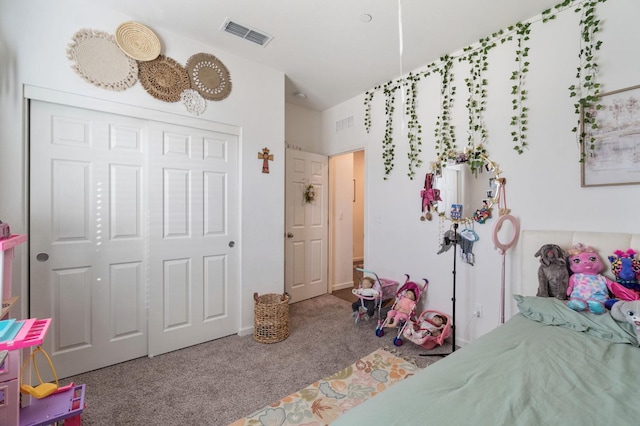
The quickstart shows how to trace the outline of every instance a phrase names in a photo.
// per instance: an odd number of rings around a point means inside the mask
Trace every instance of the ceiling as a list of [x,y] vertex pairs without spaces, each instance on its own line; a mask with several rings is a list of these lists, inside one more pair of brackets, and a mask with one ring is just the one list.
[[[318,111],[322,111],[434,61],[444,54],[453,53],[519,21],[525,21],[556,5],[559,0],[273,0],[101,0],[100,6],[115,9],[148,26],[163,40],[163,33],[172,32],[211,45],[211,55],[220,50],[277,69],[285,74],[285,101]],[[264,47],[219,30],[226,19],[270,35],[274,38]],[[371,22],[363,22],[362,15],[371,15]],[[306,98],[295,97],[295,93],[304,93]],[[172,58],[180,61],[188,58]]]

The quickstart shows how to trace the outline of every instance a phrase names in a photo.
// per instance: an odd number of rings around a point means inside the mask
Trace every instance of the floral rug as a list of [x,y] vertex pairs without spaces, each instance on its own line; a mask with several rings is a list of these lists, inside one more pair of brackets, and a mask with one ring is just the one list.
[[282,399],[250,415],[231,424],[230,426],[238,426],[243,425],[254,426],[326,425],[334,421],[344,412],[368,399],[421,370],[413,363],[399,357],[390,352],[383,349],[379,349],[340,371]]

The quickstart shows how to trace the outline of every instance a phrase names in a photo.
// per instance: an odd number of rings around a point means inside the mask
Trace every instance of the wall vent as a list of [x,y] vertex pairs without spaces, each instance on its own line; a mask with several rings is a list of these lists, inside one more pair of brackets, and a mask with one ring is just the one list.
[[239,37],[264,47],[273,39],[273,37],[263,32],[253,28],[243,25],[237,23],[227,18],[223,24],[221,30]]
[[336,121],[336,132],[342,131],[347,129],[353,127],[353,116],[349,116],[349,117]]

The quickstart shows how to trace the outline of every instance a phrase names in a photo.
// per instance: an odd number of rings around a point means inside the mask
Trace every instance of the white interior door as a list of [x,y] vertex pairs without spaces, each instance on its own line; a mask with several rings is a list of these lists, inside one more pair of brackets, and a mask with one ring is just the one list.
[[[30,132],[30,317],[54,319],[43,346],[52,357],[59,377],[66,377],[146,355],[153,355],[235,333],[238,327],[239,306],[229,301],[239,300],[238,249],[230,242],[237,242],[239,231],[237,186],[238,176],[238,136],[185,126],[161,124],[154,121],[31,100]],[[50,380],[45,368],[43,379]]]
[[149,355],[155,355],[232,334],[238,330],[236,302],[240,296],[237,273],[238,257],[238,229],[237,170],[238,142],[236,136],[193,128],[152,123],[150,127],[150,181],[154,183],[150,187],[150,334]]
[[[147,351],[146,271],[145,250],[143,176],[145,121],[42,102],[31,101],[30,148],[30,316],[36,318],[53,318],[52,324],[44,344],[54,363],[59,377],[65,377],[146,355]],[[48,369],[41,369],[44,377],[48,375]]]
[[[285,252],[285,291],[289,293],[292,303],[328,293],[328,156],[287,149],[285,172],[286,185]],[[313,184],[315,195],[314,201],[307,203],[304,196],[305,189],[308,184]]]

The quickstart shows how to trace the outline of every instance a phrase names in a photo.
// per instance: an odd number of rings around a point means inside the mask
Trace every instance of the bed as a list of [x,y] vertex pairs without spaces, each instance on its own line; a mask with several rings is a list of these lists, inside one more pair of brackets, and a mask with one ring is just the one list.
[[545,243],[555,243],[566,249],[579,241],[597,249],[609,268],[606,257],[616,249],[633,248],[640,252],[640,235],[560,231],[522,231],[516,256],[520,258],[518,275],[522,278],[511,287],[512,299],[512,316],[507,322],[442,360],[357,406],[340,417],[333,425],[538,425],[561,424],[640,424],[640,405],[636,400],[640,354],[635,328],[630,324],[616,322],[609,314],[597,315],[572,311],[557,299],[536,297],[538,260],[532,255]]

